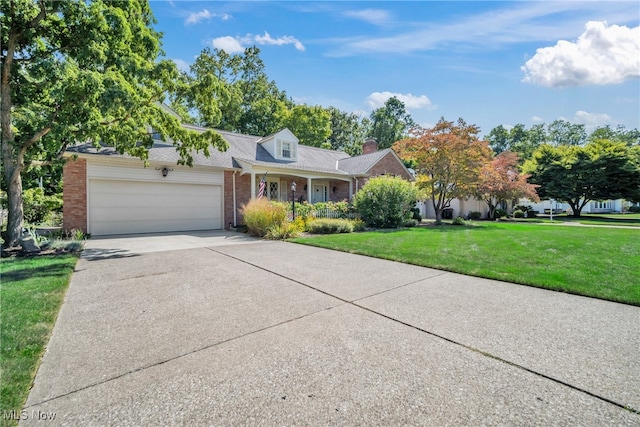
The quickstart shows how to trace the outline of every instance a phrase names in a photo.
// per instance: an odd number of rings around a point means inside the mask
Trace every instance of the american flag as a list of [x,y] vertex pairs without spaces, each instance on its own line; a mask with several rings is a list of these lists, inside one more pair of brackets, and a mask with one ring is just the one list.
[[258,199],[262,198],[263,197],[266,186],[266,176],[268,172],[266,173],[265,173],[260,182],[259,185]]

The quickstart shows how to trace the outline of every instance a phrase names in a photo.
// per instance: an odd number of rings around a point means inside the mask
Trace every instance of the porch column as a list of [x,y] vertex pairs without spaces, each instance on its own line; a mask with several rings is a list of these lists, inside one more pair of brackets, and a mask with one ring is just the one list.
[[353,178],[350,178],[349,181],[349,200],[352,200],[353,196]]
[[256,184],[255,186],[256,177],[255,172],[252,171],[250,175],[251,177],[251,199],[255,199],[256,197]]
[[312,203],[312,197],[313,193],[312,186],[312,180],[309,176],[307,179],[307,188],[308,188],[307,192],[307,196],[308,200],[307,201],[308,203]]

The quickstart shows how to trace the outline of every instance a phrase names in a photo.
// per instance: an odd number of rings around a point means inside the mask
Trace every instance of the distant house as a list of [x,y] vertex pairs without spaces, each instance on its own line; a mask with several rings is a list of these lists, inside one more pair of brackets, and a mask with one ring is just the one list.
[[[625,208],[629,206],[629,203],[621,199],[615,199],[617,200],[594,201],[588,202],[582,210],[581,213],[590,213],[594,214],[599,213],[617,213],[624,212]],[[521,204],[531,205],[533,209],[541,213],[549,212],[552,207],[554,212],[570,212],[571,208],[569,204],[556,201],[544,200],[537,203],[525,202]]]
[[[270,200],[291,201],[291,183],[296,182],[296,200],[315,202],[349,200],[373,176],[388,174],[411,180],[414,178],[391,149],[377,150],[376,140],[368,140],[364,143],[362,155],[352,157],[343,152],[301,145],[295,135],[286,128],[274,134],[264,137],[218,131],[230,146],[226,152],[213,150],[209,158],[196,153],[192,167],[176,166],[179,156],[173,145],[157,141],[149,152],[149,167],[145,168],[140,159],[117,153],[113,148],[105,147],[98,150],[88,143],[69,148],[63,174],[64,226],[65,230],[80,229],[93,235],[105,235],[228,228],[242,223],[240,208],[258,195],[261,179],[265,181],[264,196]],[[195,131],[205,131],[199,126],[183,125]]]
[[[472,198],[466,199],[456,199],[452,200],[448,209],[451,209],[451,216],[454,218],[458,216],[467,217],[470,212],[480,212],[482,218],[487,218],[489,210],[486,202]],[[624,212],[626,208],[633,205],[629,202],[621,199],[616,200],[596,201],[587,202],[581,213],[617,213]],[[516,204],[530,206],[541,214],[549,213],[552,207],[555,213],[564,213],[572,211],[569,204],[556,201],[544,200],[536,203],[532,202],[527,199],[522,199]],[[435,212],[430,200],[420,202],[418,206],[423,217],[426,218],[435,218]],[[507,210],[511,214],[515,205],[510,201],[500,208]]]

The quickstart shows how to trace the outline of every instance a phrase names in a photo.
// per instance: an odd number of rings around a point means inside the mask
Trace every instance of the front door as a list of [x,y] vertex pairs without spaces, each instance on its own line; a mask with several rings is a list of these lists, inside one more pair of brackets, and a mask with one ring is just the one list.
[[312,203],[324,202],[328,201],[328,185],[322,184],[314,184],[313,187]]

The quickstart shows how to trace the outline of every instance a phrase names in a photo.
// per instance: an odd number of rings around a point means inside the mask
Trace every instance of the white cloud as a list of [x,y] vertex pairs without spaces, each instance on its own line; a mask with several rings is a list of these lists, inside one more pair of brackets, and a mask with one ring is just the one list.
[[264,45],[282,45],[293,44],[297,50],[302,51],[306,50],[304,46],[299,40],[292,36],[284,36],[276,39],[272,38],[270,34],[266,30],[263,36],[257,34],[254,38],[254,41],[259,44]]
[[244,48],[245,49],[239,40],[233,37],[229,36],[222,37],[216,38],[212,40],[213,47],[217,49],[223,50],[229,54],[238,53],[244,52]]
[[606,22],[589,21],[585,26],[586,29],[575,42],[560,40],[555,46],[536,49],[536,54],[521,67],[525,73],[524,82],[550,87],[564,87],[586,85],[603,85],[620,83],[628,79],[640,77],[640,26],[633,28],[614,25],[608,26]]
[[531,117],[531,121],[535,123],[539,123],[544,122],[543,118],[535,115]]
[[586,127],[590,129],[609,124],[611,124],[613,120],[612,117],[607,114],[603,113],[591,113],[584,111],[580,110],[575,113],[574,122],[585,125]]
[[406,108],[410,110],[424,108],[431,109],[435,108],[429,99],[426,95],[416,96],[410,93],[406,94],[396,93],[386,91],[384,92],[374,92],[369,95],[366,100],[370,107],[374,109],[382,107],[388,99],[394,97],[403,102]]
[[203,9],[202,11],[190,13],[186,19],[185,22],[186,25],[195,24],[200,22],[204,20],[208,20],[212,18],[217,17],[224,21],[229,19],[232,17],[227,14],[221,14],[211,13],[208,9]]
[[[335,38],[327,41],[335,45],[335,49],[327,54],[331,56],[346,56],[364,53],[383,53],[402,54],[420,51],[440,49],[451,51],[458,48],[463,50],[474,49],[489,50],[520,43],[530,43],[534,41],[556,41],[560,39],[574,37],[592,16],[601,16],[611,22],[628,22],[633,16],[637,16],[637,5],[633,2],[589,2],[567,1],[558,2],[544,1],[522,1],[479,13],[472,13],[454,20],[438,21],[425,16],[422,22],[400,26],[397,33],[383,36],[360,36],[348,38]],[[557,20],[558,15],[564,17],[560,26]],[[497,6],[503,2],[494,2]]]
[[296,49],[300,51],[304,51],[305,47],[299,40],[292,36],[285,36],[277,38],[273,38],[269,33],[265,31],[264,35],[254,35],[248,34],[243,37],[234,37],[228,36],[216,38],[212,42],[214,47],[225,51],[229,54],[243,52],[246,47],[254,43],[260,45],[274,45],[279,46],[293,44]]
[[372,24],[377,25],[383,25],[387,23],[390,19],[390,15],[388,11],[379,9],[363,9],[365,10],[351,11],[347,11],[343,13],[343,15],[352,18],[359,19]]
[[190,70],[190,64],[185,61],[181,59],[172,59],[173,62],[177,65],[178,69],[185,72],[189,72]]

